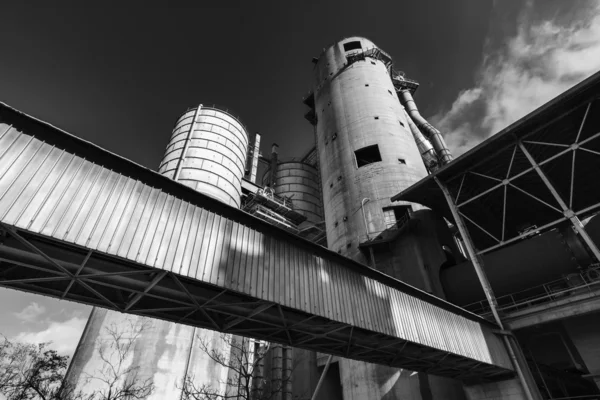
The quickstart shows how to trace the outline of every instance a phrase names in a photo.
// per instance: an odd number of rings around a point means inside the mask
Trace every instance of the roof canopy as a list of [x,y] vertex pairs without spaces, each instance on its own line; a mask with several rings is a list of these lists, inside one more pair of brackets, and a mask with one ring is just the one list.
[[[452,217],[447,203],[434,178],[446,183],[468,227],[476,247],[483,253],[493,250],[533,233],[549,229],[566,220],[571,210],[576,216],[584,217],[598,210],[600,205],[600,71],[490,138],[455,160],[392,198],[393,201],[402,200],[420,203],[437,211],[451,221]],[[548,187],[536,169],[537,165],[555,191]]]

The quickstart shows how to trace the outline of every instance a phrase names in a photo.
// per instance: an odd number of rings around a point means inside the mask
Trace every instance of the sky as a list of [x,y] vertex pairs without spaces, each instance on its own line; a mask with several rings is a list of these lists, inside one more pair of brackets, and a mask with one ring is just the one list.
[[[216,104],[239,117],[250,133],[261,132],[263,153],[268,154],[271,143],[278,142],[281,158],[300,156],[311,147],[312,126],[302,117],[307,110],[301,100],[311,87],[312,59],[333,42],[348,36],[364,36],[392,55],[396,68],[420,83],[415,99],[423,115],[441,130],[456,157],[600,69],[600,0],[545,0],[363,1],[300,1],[169,2],[179,6],[167,8],[151,1],[126,6],[97,8],[29,2],[27,8],[13,4],[0,6],[0,101],[147,167],[157,169],[176,119],[190,106]],[[56,349],[69,356],[75,349],[91,308],[82,305],[0,288],[0,332],[11,339],[28,342],[52,341]]]

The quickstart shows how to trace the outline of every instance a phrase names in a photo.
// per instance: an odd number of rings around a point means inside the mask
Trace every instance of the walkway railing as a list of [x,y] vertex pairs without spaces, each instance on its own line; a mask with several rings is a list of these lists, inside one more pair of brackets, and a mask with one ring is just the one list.
[[[600,264],[592,264],[589,268],[580,273],[573,273],[556,280],[521,291],[499,297],[497,299],[499,307],[498,310],[507,313],[513,312],[564,298],[569,296],[586,292],[592,293],[596,290],[600,289]],[[465,309],[483,316],[492,315],[487,300],[481,300],[464,306]]]

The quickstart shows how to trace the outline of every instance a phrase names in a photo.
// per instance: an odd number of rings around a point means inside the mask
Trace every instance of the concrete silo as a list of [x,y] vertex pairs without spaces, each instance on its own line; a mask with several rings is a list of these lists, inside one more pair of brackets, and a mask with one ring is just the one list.
[[[325,49],[318,58],[312,59],[315,65],[312,92],[303,100],[312,110],[305,116],[315,126],[322,185],[323,201],[328,248],[395,276],[393,270],[404,269],[425,270],[423,260],[413,255],[419,252],[415,244],[399,245],[387,238],[384,233],[393,231],[394,241],[398,238],[399,227],[411,218],[412,213],[424,208],[417,204],[392,202],[391,197],[415,183],[427,175],[427,170],[413,134],[408,114],[401,103],[392,79],[392,58],[368,39],[352,37],[340,41]],[[423,391],[445,393],[445,399],[462,398],[462,385],[458,382],[362,362],[339,359],[339,377],[344,399],[380,399],[421,398]],[[398,258],[397,253],[404,251],[403,256]]]
[[[105,383],[88,377],[98,376],[106,365],[99,351],[106,351],[114,340],[110,331],[117,331],[125,334],[125,338],[137,335],[133,349],[120,367],[124,379],[136,377],[139,382],[150,378],[156,389],[148,400],[180,399],[182,395],[181,389],[185,376],[192,378],[197,388],[205,384],[216,389],[229,390],[224,386],[232,371],[215,362],[198,346],[200,341],[209,349],[215,349],[229,356],[229,346],[222,341],[220,334],[216,332],[149,318],[94,308],[89,319],[68,371],[67,378],[86,393],[103,388]],[[248,143],[246,130],[238,120],[229,114],[218,109],[199,106],[189,110],[178,119],[158,172],[236,208],[240,205],[241,186]],[[138,367],[132,371],[128,367]]]
[[401,215],[409,204],[391,203],[390,198],[396,193],[408,187],[427,175],[419,150],[411,132],[407,117],[400,103],[390,76],[391,58],[371,42],[362,38],[348,38],[337,43],[323,52],[316,63],[313,86],[314,106],[316,117],[316,136],[323,188],[323,199],[329,248],[367,263],[357,246],[386,228],[386,223]]

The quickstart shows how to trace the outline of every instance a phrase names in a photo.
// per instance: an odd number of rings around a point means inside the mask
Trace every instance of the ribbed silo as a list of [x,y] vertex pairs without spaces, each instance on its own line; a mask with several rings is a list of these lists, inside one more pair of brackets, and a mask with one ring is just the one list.
[[[192,380],[196,387],[206,386],[221,391],[230,390],[227,384],[229,369],[214,361],[199,345],[229,357],[230,348],[218,332],[155,319],[94,308],[91,314],[67,373],[67,379],[87,394],[105,388],[106,384],[98,379],[87,379],[99,374],[107,366],[99,352],[103,345],[105,350],[114,341],[110,331],[124,333],[127,337],[136,336],[136,340],[122,367],[128,373],[123,373],[122,379],[148,380],[154,384],[154,391],[146,400],[180,399],[182,395],[181,388],[186,377]],[[159,169],[160,173],[192,188],[232,206],[239,207],[241,192],[241,181],[244,171],[247,143],[246,131],[239,121],[224,111],[201,107],[189,110],[178,119]]]
[[[321,191],[318,171],[314,166],[298,161],[287,161],[278,163],[275,173],[275,185],[274,190],[277,195],[284,197],[291,198],[295,210],[306,217],[308,222],[315,224],[323,221],[323,214],[321,204]],[[269,183],[271,171],[269,169],[263,177],[263,184]]]
[[399,101],[388,70],[391,65],[391,58],[367,39],[354,37],[340,41],[324,51],[319,58],[315,68],[313,86],[317,146],[319,154],[328,245],[331,249],[361,261],[367,262],[358,249],[358,244],[385,230],[390,220],[385,214],[402,214],[402,207],[409,204],[391,203],[390,197],[426,176],[427,172],[409,126],[406,115]]
[[245,128],[236,118],[224,111],[214,108],[200,106],[189,110],[178,119],[167,147],[165,156],[159,168],[159,172],[194,189],[235,207],[240,207],[241,191],[241,181],[244,173],[248,144],[248,136]]

